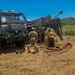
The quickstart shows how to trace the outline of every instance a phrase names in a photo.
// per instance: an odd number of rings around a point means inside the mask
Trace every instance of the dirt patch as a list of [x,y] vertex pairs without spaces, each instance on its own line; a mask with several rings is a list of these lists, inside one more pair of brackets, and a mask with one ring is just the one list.
[[[41,47],[41,49],[38,53],[34,54],[28,53],[28,51],[25,51],[25,52],[21,54],[17,54],[15,53],[15,49],[13,48],[8,50],[12,50],[9,52],[7,51],[6,55],[3,51],[2,55],[0,55],[0,75],[75,75],[75,40],[74,42],[75,38],[75,37],[70,37],[69,41],[72,42],[73,46],[71,49],[64,50],[63,52],[58,51],[50,52],[50,56],[46,54],[42,48],[42,44]],[[64,41],[65,40],[68,38],[64,37]]]

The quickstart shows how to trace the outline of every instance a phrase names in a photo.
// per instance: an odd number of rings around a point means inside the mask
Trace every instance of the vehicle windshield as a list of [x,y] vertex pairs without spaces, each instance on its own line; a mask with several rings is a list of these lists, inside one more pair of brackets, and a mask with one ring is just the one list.
[[9,14],[7,15],[3,15],[1,19],[1,22],[4,23],[25,23],[25,19],[23,15],[21,14]]

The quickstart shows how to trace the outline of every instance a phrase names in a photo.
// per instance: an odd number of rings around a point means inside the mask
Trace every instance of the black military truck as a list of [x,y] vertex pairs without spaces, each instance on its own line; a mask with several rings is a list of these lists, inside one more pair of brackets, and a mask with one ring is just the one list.
[[4,11],[0,10],[0,49],[1,51],[2,47],[8,44],[8,45],[11,44],[15,44],[17,46],[22,47],[24,42],[24,40],[26,36],[26,19],[24,15],[23,14],[23,13],[12,11],[8,10],[10,11]]

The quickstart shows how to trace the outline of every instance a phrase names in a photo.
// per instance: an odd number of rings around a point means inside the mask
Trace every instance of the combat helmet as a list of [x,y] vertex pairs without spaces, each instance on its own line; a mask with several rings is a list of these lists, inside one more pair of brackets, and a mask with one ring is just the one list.
[[33,27],[30,29],[34,31],[36,29]]

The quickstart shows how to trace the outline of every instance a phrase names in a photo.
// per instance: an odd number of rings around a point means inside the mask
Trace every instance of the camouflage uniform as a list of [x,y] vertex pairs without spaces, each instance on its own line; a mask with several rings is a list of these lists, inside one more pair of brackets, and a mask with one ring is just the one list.
[[48,32],[49,34],[50,28],[47,28],[45,32],[44,44],[44,45],[48,46],[48,34],[47,36]]
[[48,47],[54,47],[55,45],[55,33],[53,29],[50,29],[50,30],[47,35],[48,35]]
[[32,31],[28,33],[30,34],[28,34],[30,41],[30,46],[33,46],[31,45],[36,46],[37,41],[38,37],[37,31],[36,33],[34,26],[33,28],[32,26]]
[[45,32],[45,36],[50,30],[50,28],[47,28]]

